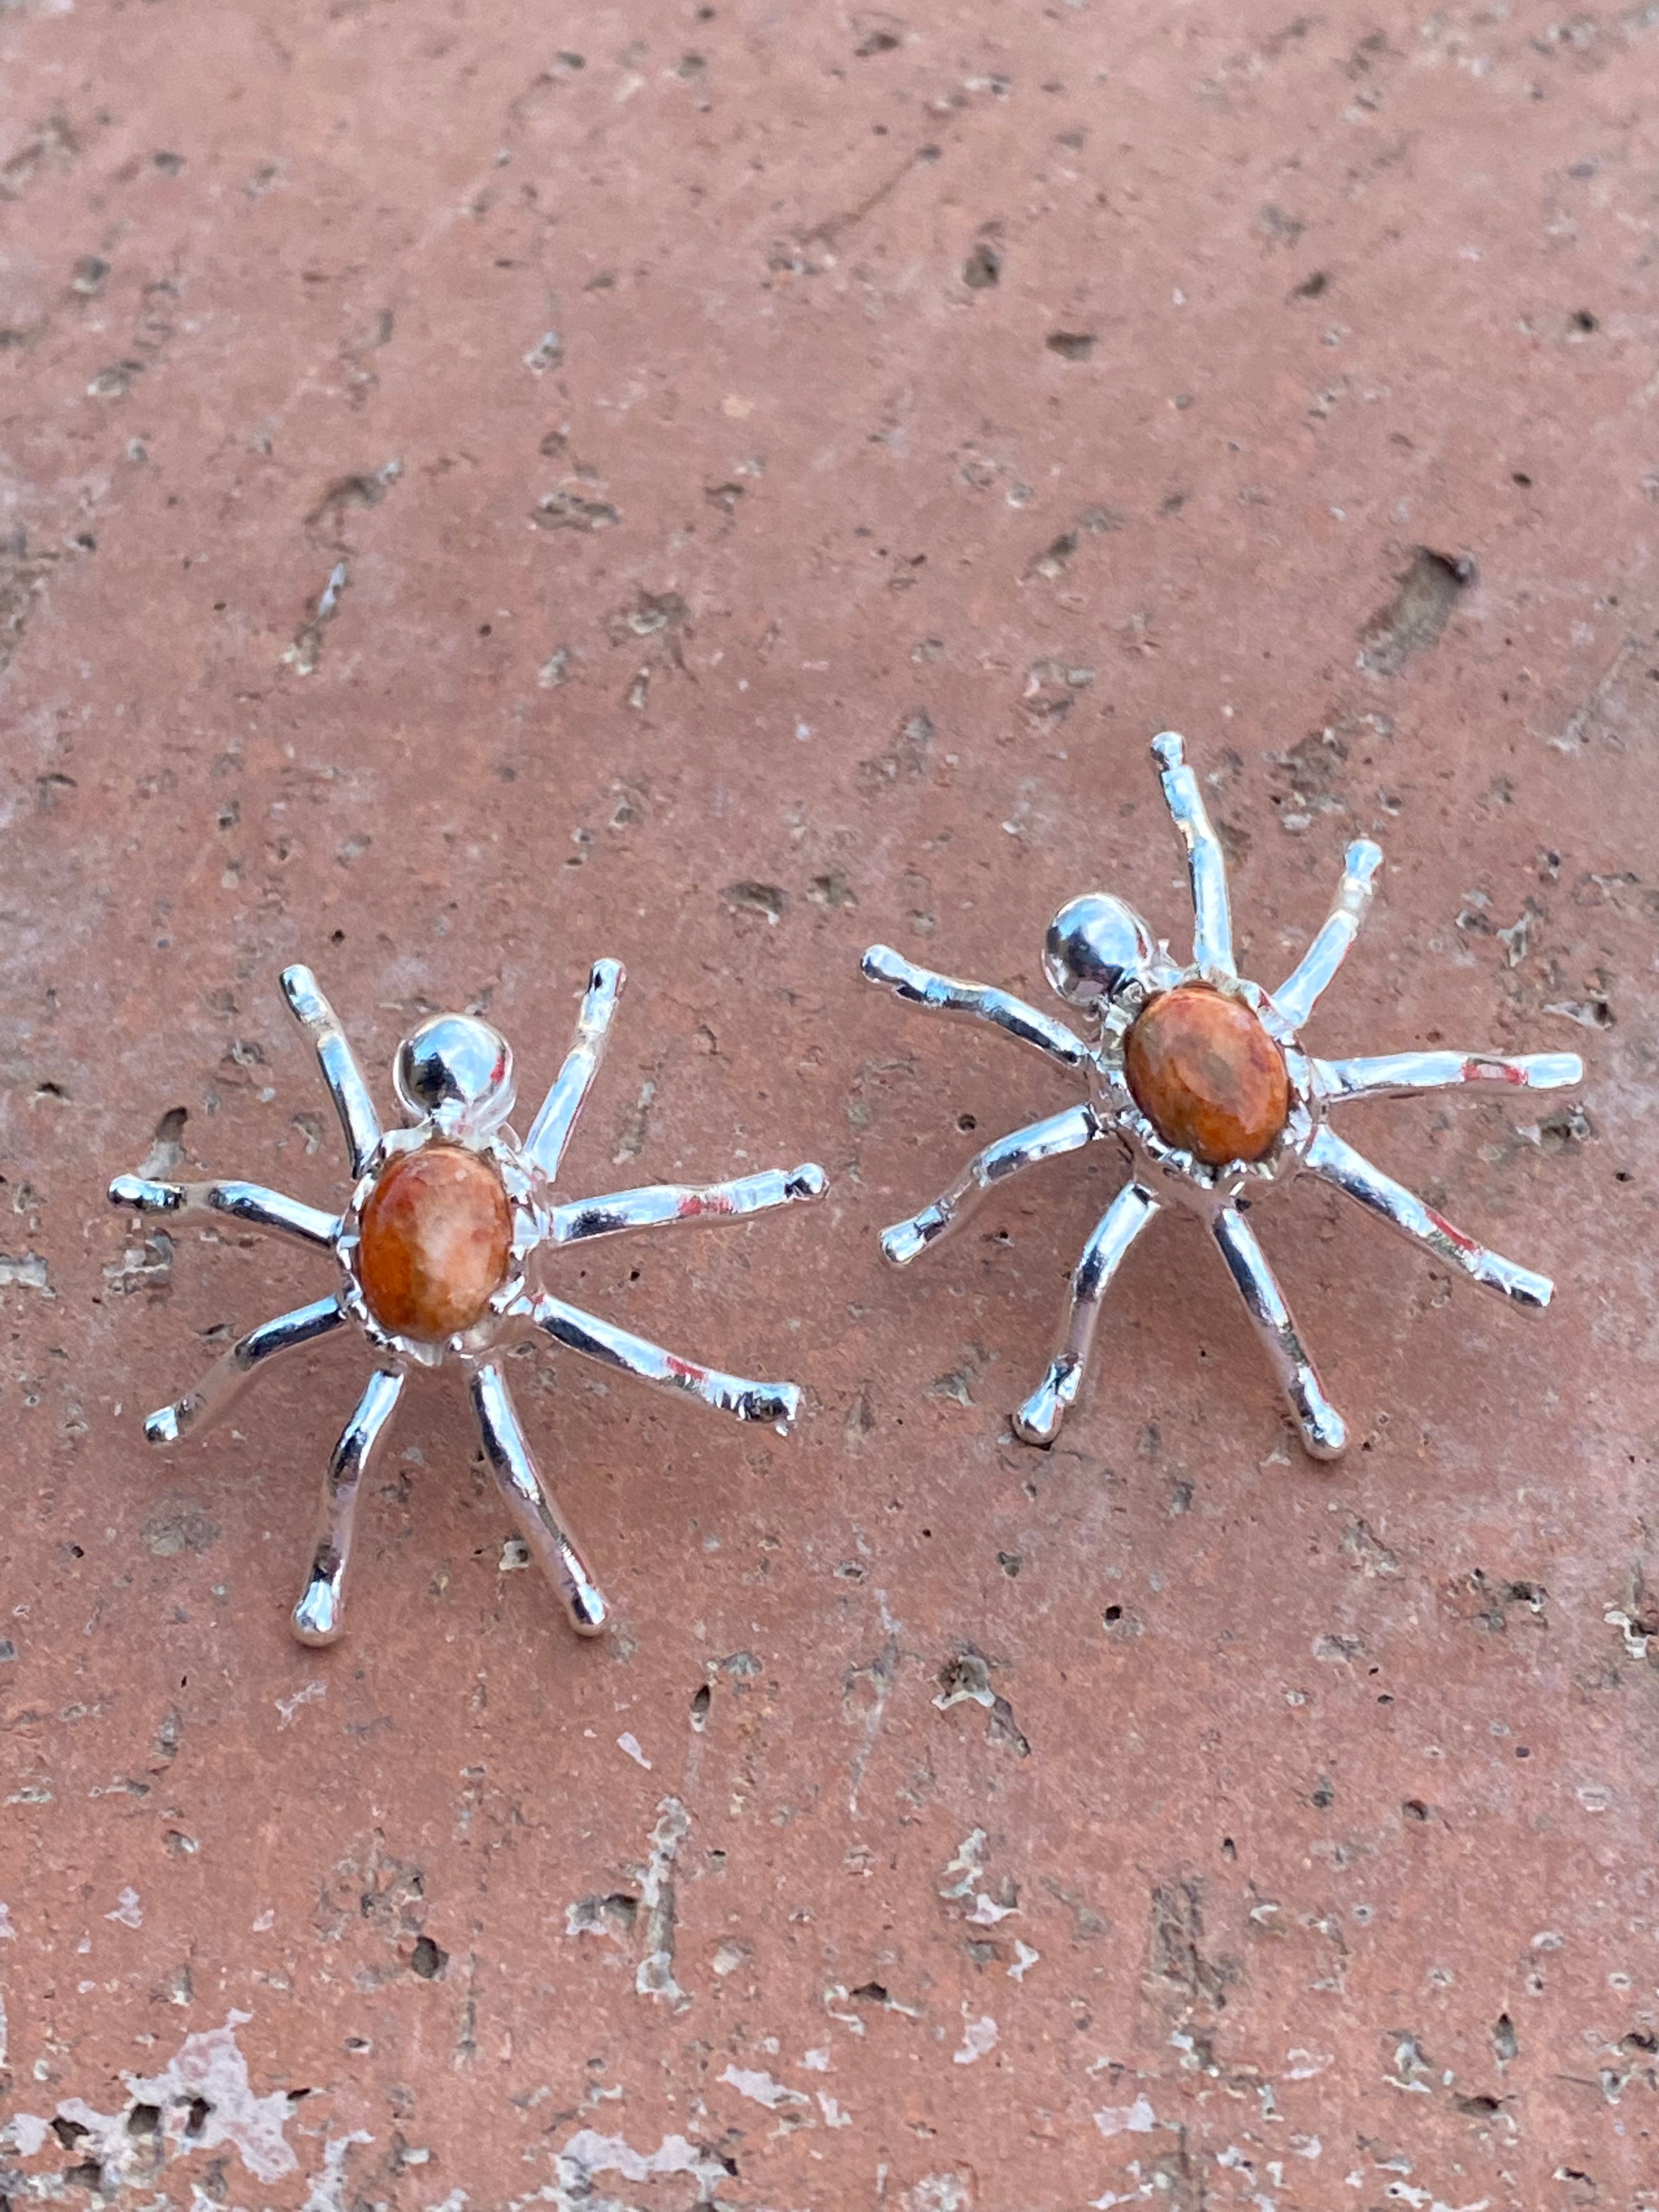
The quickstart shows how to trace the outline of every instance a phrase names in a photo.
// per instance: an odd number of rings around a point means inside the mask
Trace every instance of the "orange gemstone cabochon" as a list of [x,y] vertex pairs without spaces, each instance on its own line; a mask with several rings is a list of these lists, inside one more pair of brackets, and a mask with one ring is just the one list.
[[358,1269],[368,1307],[382,1328],[426,1340],[440,1339],[474,1326],[507,1275],[513,1236],[512,1210],[501,1179],[483,1158],[453,1146],[429,1145],[392,1161],[377,1182],[361,1215]]
[[1184,984],[1153,1000],[1127,1030],[1125,1046],[1125,1079],[1136,1102],[1165,1141],[1210,1165],[1261,1159],[1270,1151],[1288,1115],[1291,1090],[1283,1057],[1255,1015],[1245,1003],[1201,984]]

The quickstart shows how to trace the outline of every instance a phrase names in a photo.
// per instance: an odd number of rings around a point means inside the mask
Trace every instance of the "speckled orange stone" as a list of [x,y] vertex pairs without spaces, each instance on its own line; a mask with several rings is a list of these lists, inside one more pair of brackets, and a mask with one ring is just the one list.
[[1289,1079],[1281,1054],[1249,1006],[1203,985],[1188,983],[1155,999],[1130,1027],[1125,1042],[1125,1074],[1133,1096],[1164,1140],[1210,1165],[1261,1159],[1270,1149],[1286,1120],[1290,1101]]
[[385,1328],[424,1340],[436,1340],[465,1329],[479,1321],[507,1273],[512,1239],[512,1211],[501,1180],[483,1158],[453,1146],[432,1145],[394,1160],[383,1172],[362,1213],[359,1273],[370,1310]]

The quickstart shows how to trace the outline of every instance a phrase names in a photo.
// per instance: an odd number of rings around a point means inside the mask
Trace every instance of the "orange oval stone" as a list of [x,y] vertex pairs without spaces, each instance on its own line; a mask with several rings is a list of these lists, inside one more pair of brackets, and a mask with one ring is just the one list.
[[1201,984],[1185,984],[1154,999],[1130,1026],[1125,1042],[1125,1075],[1135,1101],[1165,1141],[1209,1165],[1260,1159],[1269,1152],[1289,1115],[1290,1086],[1283,1056],[1254,1012],[1243,1002]]
[[439,1340],[475,1325],[508,1274],[513,1229],[511,1207],[501,1179],[483,1158],[454,1146],[429,1145],[394,1158],[380,1175],[361,1214],[358,1270],[369,1310],[385,1329],[424,1340]]

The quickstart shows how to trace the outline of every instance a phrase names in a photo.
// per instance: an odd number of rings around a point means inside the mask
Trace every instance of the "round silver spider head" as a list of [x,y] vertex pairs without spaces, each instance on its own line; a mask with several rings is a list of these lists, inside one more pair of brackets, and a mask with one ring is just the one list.
[[1071,900],[1056,914],[1048,929],[1043,957],[1044,970],[1050,986],[1070,1005],[1092,1012],[1100,1011],[1129,985],[1146,986],[1158,952],[1149,926],[1125,902],[1108,894],[1089,893]]
[[398,1048],[394,1073],[396,1091],[411,1121],[428,1120],[444,1136],[469,1137],[485,1134],[503,1121],[513,1108],[516,1096],[511,1050],[505,1039],[489,1024],[471,1016],[442,1013],[422,1023]]

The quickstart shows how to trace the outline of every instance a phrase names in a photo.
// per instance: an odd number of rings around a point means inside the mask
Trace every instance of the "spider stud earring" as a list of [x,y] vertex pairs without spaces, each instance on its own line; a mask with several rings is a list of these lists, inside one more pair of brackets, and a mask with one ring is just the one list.
[[1050,1445],[1080,1392],[1106,1291],[1127,1249],[1162,1209],[1181,1206],[1203,1221],[1234,1284],[1310,1454],[1331,1460],[1346,1448],[1346,1426],[1324,1392],[1248,1215],[1258,1200],[1304,1170],[1348,1195],[1377,1220],[1518,1306],[1541,1309],[1552,1297],[1552,1282],[1483,1249],[1338,1136],[1327,1115],[1351,1102],[1462,1088],[1554,1090],[1582,1080],[1581,1060],[1569,1054],[1508,1058],[1443,1051],[1327,1060],[1305,1053],[1298,1036],[1354,941],[1382,855],[1369,840],[1352,843],[1334,908],[1294,972],[1272,994],[1236,972],[1224,856],[1177,734],[1153,740],[1164,799],[1186,848],[1196,921],[1191,963],[1179,966],[1134,910],[1113,896],[1091,893],[1069,902],[1048,927],[1043,969],[1053,988],[1083,1017],[1087,1036],[1001,990],[932,974],[881,945],[865,953],[863,974],[916,1006],[982,1021],[1040,1051],[1087,1085],[1086,1099],[992,1144],[928,1206],[882,1234],[884,1256],[902,1267],[959,1226],[1007,1179],[1039,1162],[1110,1138],[1126,1156],[1130,1176],[1092,1232],[1073,1271],[1060,1342],[1042,1382],[1012,1418],[1017,1436],[1031,1445]]
[[512,1400],[503,1360],[515,1342],[539,1339],[605,1366],[688,1395],[738,1419],[787,1425],[799,1408],[796,1385],[750,1382],[690,1362],[560,1299],[538,1279],[544,1255],[596,1238],[684,1222],[723,1223],[822,1195],[826,1177],[815,1164],[697,1188],[665,1184],[560,1204],[553,1194],[565,1147],[598,1070],[624,975],[617,962],[594,966],[569,1054],[522,1142],[507,1124],[515,1100],[513,1056],[503,1037],[480,1018],[447,1013],[423,1023],[398,1047],[393,1079],[405,1126],[383,1133],[368,1088],[337,1020],[307,968],[290,966],[280,978],[286,1001],[311,1040],[344,1133],[354,1188],[337,1218],[253,1183],[229,1181],[179,1183],[121,1175],[109,1188],[114,1204],[166,1219],[198,1216],[283,1235],[332,1257],[339,1279],[325,1297],[258,1327],[228,1350],[188,1395],[149,1417],[147,1437],[164,1446],[207,1429],[270,1361],[355,1322],[368,1345],[375,1369],[329,1461],[311,1567],[291,1625],[301,1643],[322,1645],[339,1636],[359,1490],[384,1444],[411,1369],[454,1364],[464,1373],[484,1454],[522,1539],[549,1577],[579,1633],[600,1632],[609,1610],[589,1565],[535,1465]]

